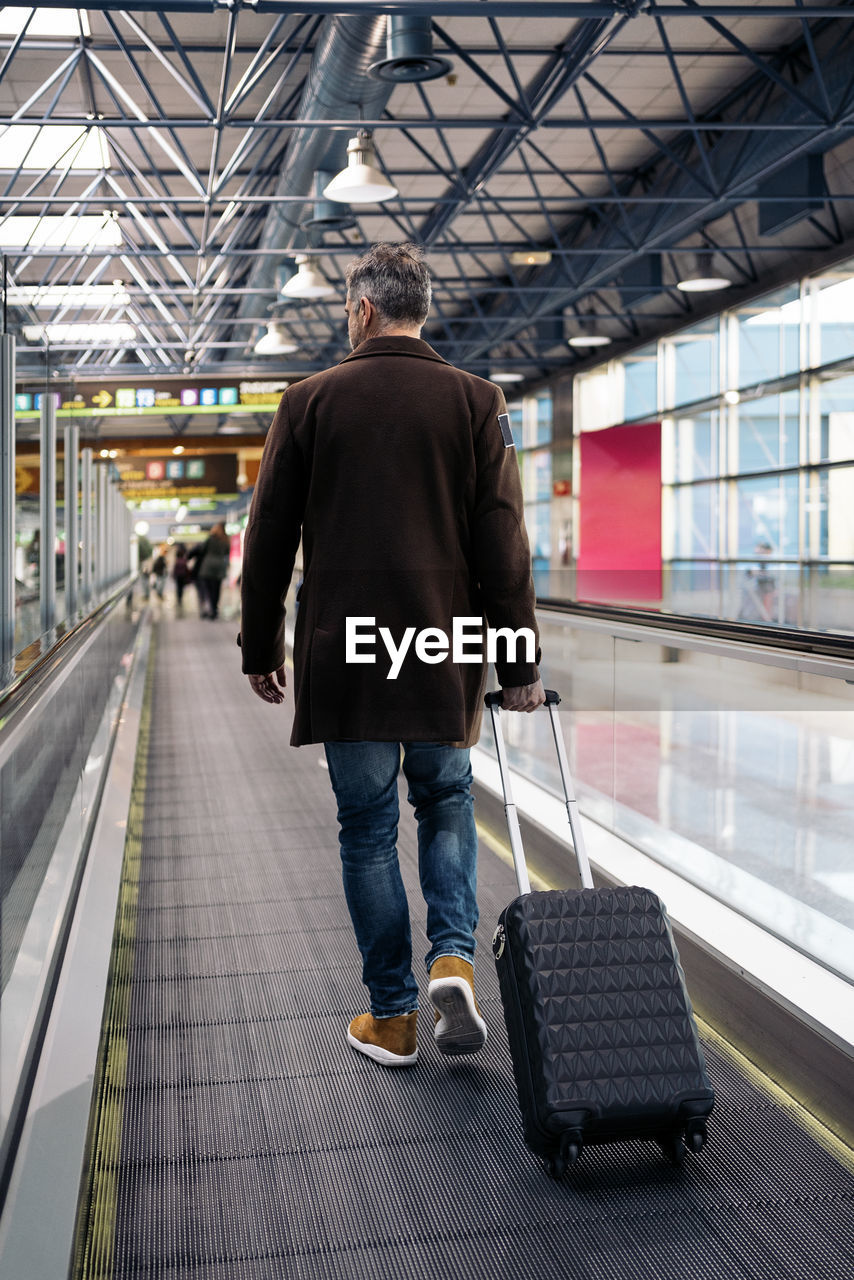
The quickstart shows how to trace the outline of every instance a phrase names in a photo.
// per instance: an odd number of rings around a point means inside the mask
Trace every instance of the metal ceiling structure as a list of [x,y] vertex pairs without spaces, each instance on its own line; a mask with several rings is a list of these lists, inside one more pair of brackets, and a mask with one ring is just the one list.
[[[342,275],[346,262],[373,241],[411,239],[426,246],[435,283],[435,305],[424,336],[448,359],[481,374],[517,371],[528,383],[590,363],[590,355],[567,346],[568,337],[595,323],[620,350],[758,290],[854,253],[854,5],[801,0],[620,2],[573,0],[441,0],[394,4],[165,1],[0,9],[0,247],[7,258],[10,329],[21,333],[18,368],[39,367],[50,334],[50,366],[67,379],[185,373],[302,375],[330,365],[346,352]],[[382,168],[400,194],[383,204],[329,207],[315,199],[315,174],[343,166],[347,141],[359,127],[372,130]],[[388,16],[432,19],[432,55],[448,62],[432,79],[378,78],[372,64],[388,62]],[[338,292],[331,300],[290,302],[279,293],[298,252],[309,250]],[[685,295],[674,286],[700,251],[734,281],[726,295]],[[273,318],[298,349],[294,355],[259,357],[253,345]],[[82,329],[83,324],[124,324],[122,331]],[[532,252],[548,261],[525,264]]]

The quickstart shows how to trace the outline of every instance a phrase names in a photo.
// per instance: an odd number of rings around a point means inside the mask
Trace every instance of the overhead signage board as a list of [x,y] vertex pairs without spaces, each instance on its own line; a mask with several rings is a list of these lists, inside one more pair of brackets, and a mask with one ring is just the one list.
[[78,383],[66,391],[45,391],[24,388],[15,395],[16,418],[38,417],[44,394],[53,395],[59,412],[69,416],[110,417],[238,413],[242,412],[275,413],[282,394],[290,383],[284,379],[200,380],[177,380],[173,382],[145,382],[143,378],[136,384],[126,381]]
[[237,456],[233,454],[213,454],[199,456],[127,457],[116,459],[112,464],[118,472],[120,489],[127,502],[136,503],[155,501],[159,504],[237,495]]

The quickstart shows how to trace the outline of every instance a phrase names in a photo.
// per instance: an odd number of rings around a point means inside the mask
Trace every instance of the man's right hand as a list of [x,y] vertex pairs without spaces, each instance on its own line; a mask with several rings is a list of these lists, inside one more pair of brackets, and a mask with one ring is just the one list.
[[251,687],[258,697],[269,703],[277,705],[282,703],[285,697],[284,690],[287,684],[285,667],[281,666],[276,672],[265,675],[249,674],[248,679]]
[[545,703],[545,692],[542,680],[538,679],[535,683],[516,687],[503,687],[502,709],[509,711],[526,712],[531,712]]

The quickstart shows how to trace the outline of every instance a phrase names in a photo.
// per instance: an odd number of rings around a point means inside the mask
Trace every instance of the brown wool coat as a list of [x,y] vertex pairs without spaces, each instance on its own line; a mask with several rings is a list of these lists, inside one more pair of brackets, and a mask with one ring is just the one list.
[[[284,662],[284,602],[302,533],[304,573],[295,628],[293,745],[336,740],[436,741],[472,745],[479,737],[486,663],[422,662],[411,645],[396,681],[387,678],[391,663],[378,629],[387,626],[398,645],[407,627],[437,627],[451,637],[454,616],[486,616],[489,626],[536,629],[530,559],[516,451],[505,447],[497,417],[506,407],[499,387],[450,366],[422,339],[392,336],[368,339],[336,367],[298,382],[285,392],[267,438],[246,532],[243,563],[241,641],[244,673],[269,674]],[[375,665],[345,663],[345,618],[375,618]],[[497,661],[496,668],[503,687],[533,683],[538,674],[535,664]]]

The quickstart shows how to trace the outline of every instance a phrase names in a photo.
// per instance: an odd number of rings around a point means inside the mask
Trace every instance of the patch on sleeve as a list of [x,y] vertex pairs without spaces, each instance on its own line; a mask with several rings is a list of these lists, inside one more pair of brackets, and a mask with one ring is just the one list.
[[503,413],[498,415],[498,421],[501,431],[503,441],[506,448],[515,446],[510,424],[509,414]]

